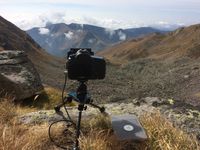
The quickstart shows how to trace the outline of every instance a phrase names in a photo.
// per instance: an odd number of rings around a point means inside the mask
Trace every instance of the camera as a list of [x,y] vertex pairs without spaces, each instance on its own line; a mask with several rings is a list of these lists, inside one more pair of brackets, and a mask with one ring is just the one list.
[[84,81],[91,80],[99,79],[103,79],[105,78],[106,68],[106,63],[104,59],[102,57],[94,56],[94,54],[90,48],[71,48],[67,55],[67,59],[68,59],[67,63],[66,68],[68,72],[68,78],[72,80]]

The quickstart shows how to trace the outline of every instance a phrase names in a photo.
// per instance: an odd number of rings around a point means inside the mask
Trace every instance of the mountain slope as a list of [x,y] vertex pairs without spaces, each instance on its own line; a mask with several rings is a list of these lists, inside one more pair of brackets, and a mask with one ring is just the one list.
[[57,56],[65,56],[68,50],[72,47],[89,47],[93,49],[93,51],[96,51],[104,49],[122,41],[129,39],[146,35],[152,33],[156,32],[163,33],[162,31],[152,28],[148,27],[138,28],[128,29],[122,30],[124,29],[113,30],[86,24],[80,25],[82,24],[75,24],[73,23],[68,25],[63,23],[58,23],[60,24],[50,24],[43,28],[34,28],[27,31],[28,34],[38,43],[45,49],[50,53]]
[[124,77],[128,81],[124,81],[127,87],[130,83],[130,92],[133,96],[142,97],[151,96],[171,98],[177,100],[184,101],[193,105],[200,105],[200,83],[199,85],[200,77],[200,25],[194,25],[189,27],[179,29],[173,32],[168,33],[164,35],[162,34],[155,34],[149,35],[145,37],[127,41],[119,44],[115,46],[104,51],[99,52],[98,54],[103,56],[110,60],[110,61],[121,65],[121,72],[118,73],[115,71],[118,77],[122,72]]
[[64,63],[65,62],[61,60],[52,56],[51,56],[42,49],[30,36],[26,34],[26,32],[21,30],[13,24],[6,20],[2,17],[0,15],[0,51],[3,50],[21,50],[25,51],[28,56],[34,64],[40,75],[42,79],[45,83],[49,83],[52,85],[57,85],[54,80],[57,75],[58,77],[59,78],[63,78],[62,75],[62,67]]
[[99,53],[100,54],[116,62],[117,61],[124,63],[137,58],[148,58],[159,59],[174,60],[181,57],[186,56],[193,58],[198,58],[200,55],[200,25],[194,25],[189,27],[177,29],[176,31],[165,34],[162,34],[156,33],[145,37],[127,41],[123,43],[121,43],[117,45]]

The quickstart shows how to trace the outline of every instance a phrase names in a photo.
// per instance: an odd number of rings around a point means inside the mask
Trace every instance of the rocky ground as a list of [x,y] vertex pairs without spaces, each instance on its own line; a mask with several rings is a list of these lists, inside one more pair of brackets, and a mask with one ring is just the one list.
[[[182,129],[186,132],[190,134],[195,134],[198,140],[200,140],[200,112],[198,107],[195,107],[191,105],[189,106],[180,101],[176,101],[172,99],[160,99],[156,97],[147,97],[139,100],[137,99],[132,99],[132,102],[126,103],[117,103],[103,104],[106,109],[106,114],[110,115],[110,116],[122,114],[133,114],[139,117],[142,115],[151,113],[153,114],[154,112],[159,111],[166,117],[176,126]],[[63,119],[63,116],[66,116],[66,113],[62,114],[63,113],[56,114],[54,110],[43,110],[36,112],[32,112],[19,117],[19,121],[22,123],[27,124],[38,124],[46,122],[50,123],[51,122],[58,120]],[[90,107],[88,107],[87,111],[83,111],[83,117],[84,119],[88,119],[92,117],[96,114],[100,112],[94,108]],[[76,107],[68,107],[69,112],[72,118],[76,119],[78,113]],[[64,112],[63,108],[62,111]]]

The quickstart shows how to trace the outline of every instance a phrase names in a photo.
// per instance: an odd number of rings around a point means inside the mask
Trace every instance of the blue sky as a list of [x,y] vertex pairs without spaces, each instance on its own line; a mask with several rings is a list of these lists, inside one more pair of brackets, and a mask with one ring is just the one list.
[[200,23],[200,0],[166,0],[168,1],[160,0],[31,0],[0,0],[0,15],[14,23],[21,28],[26,30],[36,26],[44,26],[48,22],[57,23],[61,22],[70,23],[74,22],[77,23],[84,23],[107,27],[108,28],[124,28],[146,26],[156,26],[169,27],[178,25],[188,25]]

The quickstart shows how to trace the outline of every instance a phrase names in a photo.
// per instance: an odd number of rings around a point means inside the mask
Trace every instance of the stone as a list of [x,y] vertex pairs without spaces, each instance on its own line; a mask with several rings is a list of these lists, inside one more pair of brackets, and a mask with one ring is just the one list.
[[[200,111],[196,108],[186,109],[185,107],[182,111],[181,104],[180,106],[173,107],[175,106],[169,104],[167,99],[162,99],[155,97],[145,97],[140,104],[141,105],[136,105],[133,103],[135,100],[129,103],[111,103],[102,105],[106,108],[106,115],[113,116],[117,116],[127,114],[127,115],[136,116],[138,119],[141,116],[148,114],[153,114],[158,111],[165,117],[170,121],[177,127],[181,128],[184,131],[190,134],[195,134],[198,138],[200,134]],[[64,110],[63,108],[60,110],[64,113],[56,114],[54,110],[46,110],[35,112],[28,113],[18,117],[19,122],[25,124],[26,124],[49,123],[60,120],[64,117],[63,116],[67,117],[67,115]],[[83,120],[90,119],[94,118],[95,117],[101,113],[95,108],[89,106],[91,105],[88,105],[87,110],[83,112]],[[70,115],[73,120],[77,120],[78,116],[78,112],[77,107],[67,107],[68,110]],[[155,107],[151,104],[156,102],[158,103],[162,103],[156,107]],[[183,104],[184,107],[187,104]]]
[[188,75],[184,75],[184,79],[189,79],[190,76]]
[[24,51],[12,50],[8,50],[4,51],[1,51],[0,54],[0,96],[3,96],[8,95],[12,97],[16,100],[20,100],[28,98],[38,94],[39,93],[43,90],[43,86],[40,79],[39,75],[35,68],[33,64],[28,58],[25,52]]

